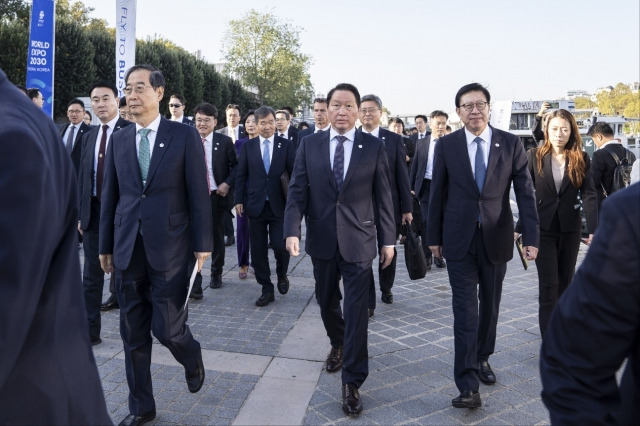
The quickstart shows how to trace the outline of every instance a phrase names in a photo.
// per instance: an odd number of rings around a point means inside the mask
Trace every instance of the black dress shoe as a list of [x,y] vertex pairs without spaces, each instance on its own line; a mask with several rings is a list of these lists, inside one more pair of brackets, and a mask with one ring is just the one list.
[[101,311],[108,311],[114,309],[118,309],[119,307],[115,294],[111,294],[111,295],[101,306]]
[[221,274],[212,274],[210,282],[210,288],[221,288],[222,286]]
[[353,383],[342,384],[342,394],[343,402],[342,407],[344,412],[349,416],[357,416],[361,413],[363,409],[363,405],[357,388]]
[[185,369],[185,376],[189,391],[192,393],[198,392],[201,388],[204,382],[205,376],[205,371],[202,359],[202,355],[201,350],[198,357],[197,370],[190,375]]
[[335,372],[342,368],[343,364],[343,345],[338,347],[332,347],[332,348],[327,358],[326,363],[326,368],[327,372]]
[[122,420],[119,424],[119,426],[137,426],[142,425],[151,421],[155,419],[156,415],[155,411],[139,416],[134,415],[130,414]]
[[444,259],[445,258],[441,258],[435,257],[433,262],[437,268],[446,268],[446,263]]
[[389,293],[383,293],[381,297],[381,301],[387,304],[392,304],[393,302],[393,295],[390,291]]
[[235,244],[235,237],[233,236],[227,236],[225,239],[225,246],[230,246]]
[[268,305],[270,302],[274,302],[275,300],[274,293],[272,292],[267,294],[263,294],[256,300],[255,305],[261,307]]
[[491,385],[495,384],[496,380],[495,374],[493,372],[487,360],[481,361],[479,359],[478,363],[479,365],[478,376],[481,382],[487,385]]
[[369,308],[368,311],[368,317],[371,318],[373,317],[375,312],[375,308]]
[[288,277],[285,275],[286,276],[278,277],[277,288],[280,294],[285,294],[288,292],[290,284],[289,283]]
[[481,406],[481,401],[479,393],[476,391],[464,391],[457,397],[452,400],[452,406],[456,408],[476,408]]
[[99,336],[95,336],[91,335],[90,338],[91,345],[94,346],[99,344],[103,342]]
[[432,256],[428,256],[426,259],[426,268],[427,270],[431,270],[433,259],[433,257]]
[[200,272],[197,272],[195,277],[193,286],[189,295],[189,298],[192,298],[196,300],[199,300],[203,298],[202,281],[202,276]]

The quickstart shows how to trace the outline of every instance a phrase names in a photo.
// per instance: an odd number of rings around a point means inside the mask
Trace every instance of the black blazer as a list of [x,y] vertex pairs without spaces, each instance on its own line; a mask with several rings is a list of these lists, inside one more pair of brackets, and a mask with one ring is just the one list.
[[231,208],[234,206],[234,196],[235,178],[238,159],[236,153],[235,146],[230,137],[214,132],[212,135],[212,158],[208,160],[213,167],[213,173],[215,181],[219,185],[224,182],[228,184],[230,188],[226,197],[224,197],[227,201],[228,207]]
[[410,184],[411,190],[415,191],[415,196],[419,196],[426,171],[428,161],[428,157],[431,140],[431,134],[429,134],[424,138],[419,140],[416,144],[415,154],[411,163]]
[[[542,177],[538,171],[536,155],[538,148],[534,148],[527,151],[528,167],[534,184],[540,229],[549,231],[554,217],[557,211],[561,232],[581,232],[581,220],[580,207],[577,197],[581,196],[587,222],[587,229],[589,234],[594,234],[598,221],[598,211],[596,197],[590,167],[590,160],[586,152],[582,152],[586,165],[585,176],[580,188],[575,187],[571,182],[566,170],[561,184],[560,191],[556,191],[552,170],[550,152],[543,157],[543,164]],[[517,231],[520,229],[518,221]]]
[[[95,154],[95,147],[97,142],[97,138],[100,133],[101,126],[94,126],[89,132],[85,134],[82,140],[82,150],[80,166],[80,170],[78,174],[79,202],[79,217],[78,219],[81,223],[81,230],[87,230],[91,217],[91,200],[93,189]],[[134,124],[119,117],[114,127],[113,134],[125,127]]]
[[[74,142],[71,154],[72,161],[74,165],[76,173],[77,175],[79,172],[82,147],[82,141],[85,134],[89,132],[93,128],[96,126],[90,126],[81,121],[79,128],[76,130]],[[71,123],[68,123],[60,128],[60,135],[63,139],[63,145],[67,146],[66,145],[66,140],[64,140],[64,135]]]
[[[610,195],[612,192],[613,179],[616,162],[609,152],[614,152],[620,160],[626,157],[626,148],[622,145],[618,143],[613,143],[595,151],[592,160],[592,174],[598,202],[599,206],[606,197],[605,192]],[[631,165],[636,159],[635,155],[630,151]]]
[[413,204],[409,182],[409,177],[406,165],[404,147],[401,136],[386,129],[379,128],[379,138],[383,141],[387,154],[389,167],[390,185],[394,210],[394,217],[396,225],[400,223],[402,214],[413,212]]
[[[299,139],[299,130],[293,126],[289,126],[287,135],[289,140],[290,140],[294,147],[297,147]],[[276,129],[276,134],[280,134],[279,133]]]

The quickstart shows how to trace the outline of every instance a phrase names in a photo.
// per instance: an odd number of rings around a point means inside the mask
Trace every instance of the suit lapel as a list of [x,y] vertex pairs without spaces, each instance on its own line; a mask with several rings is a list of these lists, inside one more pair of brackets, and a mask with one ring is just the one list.
[[171,141],[171,130],[164,118],[162,118],[160,123],[153,148],[146,182],[147,188],[152,180],[160,162],[168,148],[168,146]]
[[543,174],[543,180],[548,191],[552,194],[558,194],[556,189],[552,169],[551,161],[551,156],[548,152],[542,159],[543,166],[542,170]]
[[498,134],[498,132],[494,129],[492,129],[492,139],[489,144],[489,156],[487,168],[487,173],[485,178],[485,182],[482,188],[487,187],[488,182],[492,179],[493,176],[499,176],[499,173],[493,173],[493,171],[498,170],[499,165],[502,161],[503,146],[504,144],[502,138]]
[[278,136],[274,136],[274,143],[272,156],[270,164],[269,174],[271,174],[272,170],[280,170],[279,163],[283,161],[282,150],[282,142],[288,140]]
[[460,162],[461,167],[463,172],[467,177],[475,191],[478,192],[477,186],[474,178],[473,171],[469,157],[469,153],[467,145],[466,135],[463,127],[458,132],[459,135],[450,142],[446,142],[449,144],[450,143],[454,144],[456,155]]
[[570,181],[568,173],[568,159],[569,161],[568,155],[565,155],[565,166],[563,176],[561,183],[560,191],[558,193],[559,195],[563,193],[567,188],[567,187],[570,183]]
[[321,160],[324,165],[325,165],[324,169],[327,176],[333,189],[337,192],[337,188],[333,171],[331,167],[330,148],[330,132],[322,132],[322,141],[320,145],[320,158],[324,158],[326,160]]
[[364,143],[364,139],[360,130],[356,130],[354,140],[350,161],[348,166],[347,171],[342,187],[344,193],[344,189],[348,184],[356,170],[361,159],[363,155]]

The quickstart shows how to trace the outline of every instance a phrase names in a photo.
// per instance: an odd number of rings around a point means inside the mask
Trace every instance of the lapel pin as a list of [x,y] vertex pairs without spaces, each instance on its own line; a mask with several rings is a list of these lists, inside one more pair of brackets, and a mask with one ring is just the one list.
[[278,145],[278,148],[282,147],[281,146],[280,142]]
[[159,146],[160,147],[164,147],[164,143],[160,143]]
[[499,147],[500,146],[497,142],[495,145],[495,147]]
[[217,150],[219,148],[215,147],[214,150]]
[[362,145],[358,145],[358,148],[362,148]]

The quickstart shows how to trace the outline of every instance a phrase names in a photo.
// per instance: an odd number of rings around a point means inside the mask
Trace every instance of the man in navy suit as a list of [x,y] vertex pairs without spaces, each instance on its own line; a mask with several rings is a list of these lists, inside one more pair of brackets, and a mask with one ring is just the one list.
[[[221,274],[223,270],[225,253],[224,234],[224,218],[227,213],[234,205],[234,198],[233,189],[235,182],[235,169],[238,162],[235,147],[230,137],[214,132],[217,121],[218,112],[216,107],[209,103],[201,103],[194,110],[194,115],[196,126],[201,138],[205,152],[207,168],[207,181],[209,186],[213,228],[213,251],[211,263],[211,271],[210,288],[220,288],[222,284]],[[191,295],[196,299],[202,298],[202,290],[201,285],[202,277],[199,271]]]
[[85,106],[83,101],[79,99],[72,99],[67,106],[67,116],[69,119],[69,123],[63,126],[60,130],[60,135],[64,144],[72,159],[76,173],[79,173],[82,142],[82,138],[92,127],[84,123],[83,118],[84,118]]
[[519,137],[489,126],[490,95],[487,89],[478,83],[472,83],[462,87],[455,96],[456,111],[465,127],[444,137],[436,144],[427,222],[427,243],[434,256],[447,258],[454,317],[454,378],[461,395],[452,400],[452,406],[460,408],[475,408],[481,405],[478,379],[486,384],[495,384],[496,378],[487,359],[494,352],[500,297],[507,263],[513,256],[513,236],[514,226],[509,197],[512,182],[518,205],[525,253],[529,261],[536,258],[539,239],[538,219],[532,180],[527,168],[527,159]]
[[299,131],[294,127],[290,126],[291,119],[291,115],[287,110],[284,109],[276,111],[276,134],[281,137],[290,140],[293,144],[295,148],[298,144],[298,139]]
[[68,153],[61,143],[58,130],[50,119],[8,80],[4,72],[0,69],[0,116],[4,119],[0,129],[0,233],[2,240],[0,255],[0,424],[111,424],[106,408],[99,376],[89,341],[82,295],[76,233],[77,223],[77,198],[76,175]]
[[420,139],[424,138],[428,135],[427,130],[427,126],[428,120],[426,115],[420,114],[415,116],[414,121],[415,119],[416,129],[417,131],[411,135],[410,134],[410,139],[415,143]]
[[[433,168],[433,163],[435,147],[439,140],[445,133],[448,118],[448,114],[442,111],[437,110],[430,113],[430,127],[432,132],[422,139],[418,139],[417,144],[416,151],[411,167],[410,183],[412,193],[418,198],[422,222],[421,229],[426,230],[430,190]],[[427,239],[423,236],[421,241],[424,250],[427,262],[427,269],[431,268],[432,263],[435,263],[436,267],[441,268],[447,267],[443,258],[433,258],[432,254],[427,245]]]
[[314,98],[313,105],[313,114],[315,123],[308,128],[299,132],[298,137],[298,144],[296,145],[296,149],[302,139],[306,136],[322,131],[330,129],[331,123],[329,122],[328,109],[327,99],[322,97]]
[[[366,95],[362,97],[359,112],[359,117],[362,124],[362,132],[370,134],[383,141],[386,150],[389,165],[390,185],[396,229],[396,240],[401,226],[412,221],[412,211],[413,205],[410,190],[408,172],[406,167],[404,147],[401,136],[379,126],[382,113],[382,106],[381,99],[375,95]],[[394,256],[389,266],[383,269],[379,264],[379,286],[382,293],[381,298],[382,302],[389,304],[393,303],[393,295],[391,291],[395,278],[397,253],[394,246]],[[369,294],[369,316],[373,315],[376,304],[376,295],[375,286],[372,273]],[[380,241],[377,246],[381,249],[382,245]]]
[[[327,372],[334,372],[342,368],[342,386],[343,410],[347,415],[357,416],[363,408],[358,390],[368,376],[367,330],[368,324],[367,309],[369,288],[372,272],[372,262],[377,254],[376,236],[380,246],[380,262],[383,268],[389,266],[394,255],[395,235],[395,222],[390,188],[389,165],[382,140],[355,129],[361,99],[357,87],[343,82],[328,92],[328,100],[331,129],[305,137],[297,150],[294,173],[289,188],[285,218],[286,249],[294,256],[299,255],[300,227],[303,214],[307,221],[306,251],[318,265],[316,290],[323,322],[332,347],[326,362]],[[340,305],[341,294],[339,287],[340,275],[344,285],[344,318]]]
[[[628,188],[617,192],[605,200],[600,217],[599,225],[587,254],[573,281],[554,309],[541,349],[540,370],[543,388],[542,399],[549,411],[552,424],[613,424],[626,425],[637,424],[640,416],[640,274],[640,184],[634,184]],[[615,375],[627,359],[619,385]]]
[[184,115],[184,113],[186,106],[185,100],[183,96],[178,94],[173,94],[170,98],[169,103],[169,107],[171,114],[171,121],[174,121],[193,126],[196,124],[191,120]]
[[276,260],[277,284],[280,294],[286,294],[290,285],[287,275],[290,255],[285,249],[283,235],[283,220],[285,205],[285,199],[280,178],[283,173],[292,174],[295,152],[295,148],[290,141],[275,135],[275,111],[270,107],[264,106],[255,110],[254,114],[259,132],[259,136],[245,142],[242,146],[237,167],[235,196],[236,202],[236,213],[240,216],[246,214],[249,218],[249,226],[251,253],[251,261],[254,268],[257,282],[262,286],[261,296],[255,302],[256,306],[262,307],[275,300],[268,257],[268,242],[271,242]]
[[202,143],[194,127],[172,122],[161,117],[159,106],[164,94],[165,79],[161,72],[151,65],[134,65],[125,74],[127,103],[136,123],[112,134],[105,161],[105,177],[102,191],[100,229],[100,261],[105,272],[114,274],[116,292],[120,308],[120,331],[124,343],[125,363],[129,388],[129,414],[120,425],[138,425],[154,420],[156,411],[150,372],[152,342],[151,331],[184,368],[189,392],[196,393],[205,381],[200,344],[193,337],[186,323],[188,310],[182,308],[188,296],[188,259],[196,255],[199,270],[212,249],[211,211],[206,178],[207,174]]
[[[101,343],[100,333],[101,329],[101,304],[104,282],[104,272],[101,267],[99,256],[99,230],[102,186],[104,179],[104,171],[105,157],[110,136],[115,132],[133,123],[118,117],[118,90],[113,82],[102,81],[92,84],[89,91],[92,107],[100,121],[100,126],[96,126],[87,133],[82,141],[82,155],[78,180],[80,199],[79,206],[78,229],[83,235],[84,265],[83,276],[83,285],[91,344],[97,344]],[[111,297],[104,304],[114,304],[118,308],[113,278],[110,282]]]

